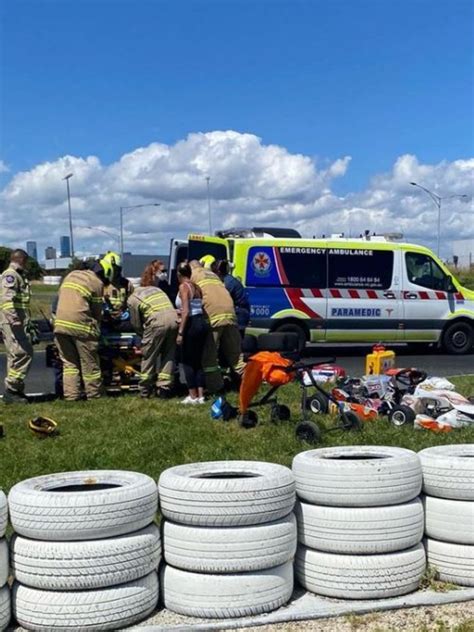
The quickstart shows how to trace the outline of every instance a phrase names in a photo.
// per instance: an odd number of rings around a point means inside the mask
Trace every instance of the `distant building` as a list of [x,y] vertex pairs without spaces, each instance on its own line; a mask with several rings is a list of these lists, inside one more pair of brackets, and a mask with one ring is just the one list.
[[49,260],[56,259],[57,253],[56,248],[50,246],[45,249],[45,256],[46,260]]
[[[453,260],[457,262],[457,267],[462,268],[466,268],[468,269],[474,266],[474,239],[465,239],[461,240],[457,240],[452,242],[452,246]],[[455,256],[458,259],[454,259]]]
[[37,251],[37,242],[35,241],[27,241],[26,244],[26,249],[28,256],[36,260],[38,260]]
[[63,258],[70,257],[71,255],[70,237],[68,236],[61,236],[60,239],[60,257]]
[[69,257],[61,258],[47,259],[44,263],[43,267],[46,272],[50,274],[59,273],[59,274],[67,270],[71,264],[73,260]]
[[166,266],[168,265],[169,255],[164,255],[150,254],[152,255],[133,254],[125,252],[123,258],[122,267],[123,265],[123,274],[128,278],[136,278],[141,276],[143,270],[150,261],[157,259],[163,261]]

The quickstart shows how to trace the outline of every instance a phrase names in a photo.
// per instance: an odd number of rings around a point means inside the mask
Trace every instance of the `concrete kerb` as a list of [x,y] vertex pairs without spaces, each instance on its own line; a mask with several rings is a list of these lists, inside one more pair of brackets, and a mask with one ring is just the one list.
[[[361,615],[376,612],[428,606],[435,606],[474,600],[474,588],[462,588],[443,592],[437,592],[430,590],[420,590],[405,596],[378,600],[339,600],[321,597],[298,589],[289,604],[271,613],[250,617],[222,620],[211,619],[207,620],[176,615],[166,610],[157,613],[143,623],[131,628],[139,632],[163,632],[171,630],[175,632],[198,631],[226,630],[280,623],[300,621],[357,614]],[[169,622],[178,618],[183,620],[178,623]]]

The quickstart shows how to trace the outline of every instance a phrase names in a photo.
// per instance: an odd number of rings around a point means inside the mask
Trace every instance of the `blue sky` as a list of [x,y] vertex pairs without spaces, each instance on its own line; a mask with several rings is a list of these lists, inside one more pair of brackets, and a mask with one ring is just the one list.
[[193,131],[232,130],[255,133],[266,143],[274,143],[323,161],[349,154],[353,160],[345,178],[335,185],[339,191],[360,190],[372,175],[389,169],[398,155],[409,152],[428,164],[472,155],[472,74],[473,4],[468,0],[365,0],[261,1],[247,2],[197,0],[168,2],[136,0],[3,0],[3,117],[0,156],[14,173],[66,154],[85,156],[95,154],[106,164],[118,159],[123,153],[156,140],[171,144]]

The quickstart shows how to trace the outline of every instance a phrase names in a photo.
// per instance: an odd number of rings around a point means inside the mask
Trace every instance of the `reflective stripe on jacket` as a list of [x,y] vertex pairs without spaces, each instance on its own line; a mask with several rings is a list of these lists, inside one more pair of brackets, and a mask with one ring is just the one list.
[[22,325],[26,323],[30,320],[30,288],[29,283],[20,267],[15,262],[11,262],[8,268],[2,274],[0,278],[0,321],[12,325]]
[[176,312],[169,298],[163,291],[156,287],[152,286],[147,287],[140,287],[135,289],[132,295],[129,296],[127,302],[130,312],[130,317],[132,325],[137,332],[143,331],[143,328],[160,322],[161,315],[165,312]]
[[70,335],[79,338],[98,338],[100,334],[100,323],[102,316],[103,294],[103,283],[94,272],[87,270],[77,270],[68,274],[64,280],[59,290],[58,301],[54,326],[54,332]]
[[221,281],[212,271],[201,268],[194,268],[192,274],[192,281],[200,287],[203,295],[203,307],[208,317],[212,327],[237,323],[233,300],[230,294]]

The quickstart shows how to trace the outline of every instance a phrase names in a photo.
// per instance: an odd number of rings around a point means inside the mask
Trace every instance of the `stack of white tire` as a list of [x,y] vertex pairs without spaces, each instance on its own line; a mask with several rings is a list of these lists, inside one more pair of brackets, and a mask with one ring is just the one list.
[[198,463],[174,467],[163,472],[159,480],[161,511],[165,519],[163,526],[163,553],[165,561],[161,577],[164,606],[174,612],[191,616],[224,618],[252,615],[271,611],[283,605],[290,599],[293,589],[293,562],[297,542],[296,521],[293,512],[295,500],[295,486],[293,476],[289,469],[280,465],[249,461],[225,461],[219,462]]
[[368,446],[347,446],[306,451],[295,456],[293,465],[298,501],[296,508],[299,544],[295,564],[296,577],[304,588],[316,594],[337,598],[352,599],[386,598],[405,594],[417,589],[425,571],[426,563],[422,541],[424,524],[422,503],[418,497],[422,486],[421,463],[416,453],[401,448]]
[[89,471],[47,475],[23,481],[12,488],[9,495],[10,518],[15,533],[11,543],[11,560],[15,581],[12,594],[13,611],[18,623],[27,629],[51,632],[55,630],[115,630],[139,621],[156,609],[158,598],[158,566],[162,557],[159,528],[154,523],[158,502],[156,484],[153,479],[143,474],[125,471]]
[[434,447],[423,450],[419,453],[423,471],[423,484],[425,512],[425,544],[429,566],[436,571],[440,580],[464,586],[474,586],[474,444],[461,444]]
[[10,621],[11,613],[10,587],[6,584],[9,576],[9,552],[7,543],[5,538],[5,534],[8,522],[8,510],[7,499],[3,491],[0,491],[0,632],[3,632],[7,627]]

